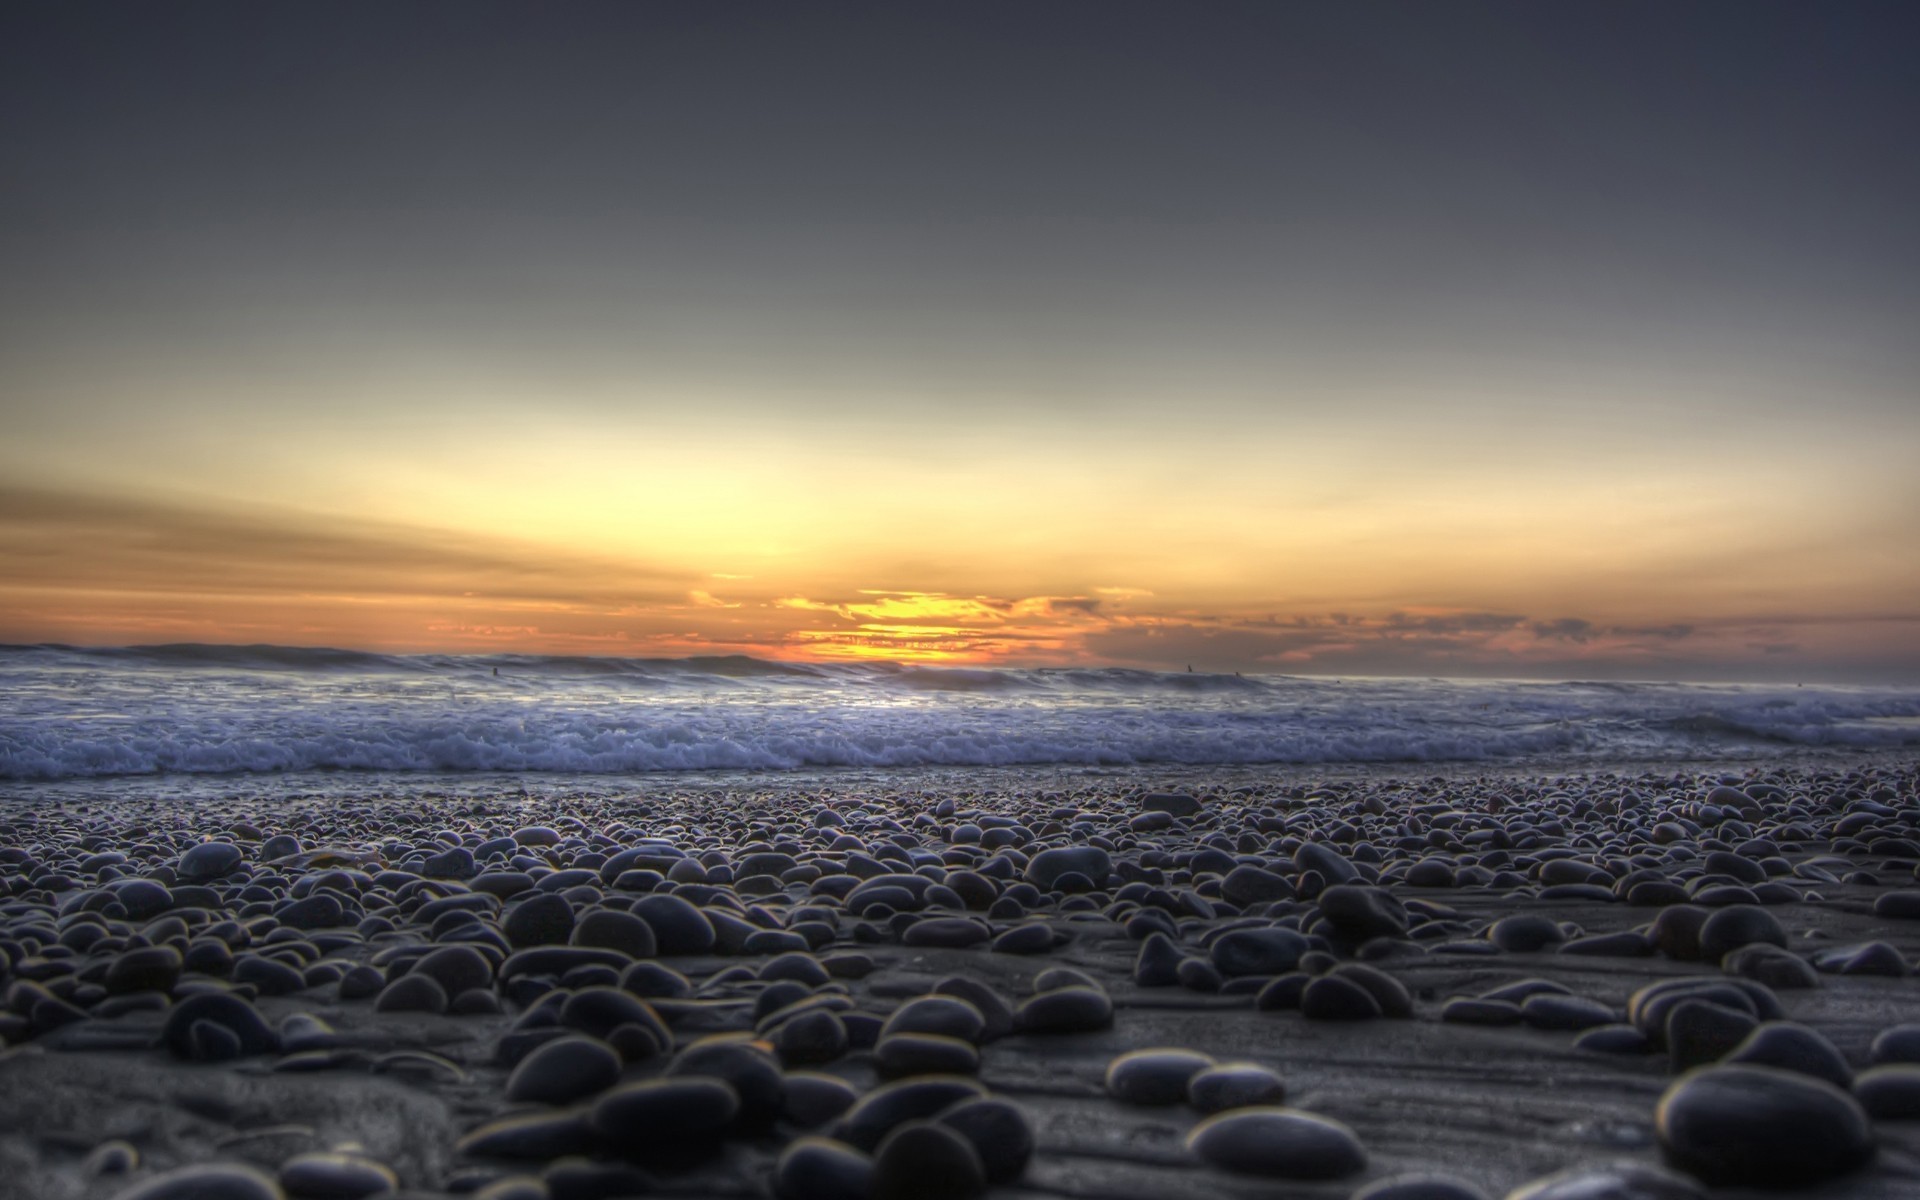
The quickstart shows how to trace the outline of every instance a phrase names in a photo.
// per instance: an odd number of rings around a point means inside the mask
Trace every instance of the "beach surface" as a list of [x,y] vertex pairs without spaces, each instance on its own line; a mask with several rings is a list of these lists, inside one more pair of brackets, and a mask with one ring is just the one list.
[[17,785],[0,806],[0,945],[7,989],[0,1019],[0,1195],[46,1199],[484,1194],[492,1198],[671,1196],[1499,1197],[1559,1172],[1606,1173],[1536,1195],[1719,1196],[1784,1185],[1805,1196],[1894,1197],[1920,1189],[1920,766],[1884,755],[1849,761],[1559,771],[1277,769],[822,774],[753,780],[239,779]]

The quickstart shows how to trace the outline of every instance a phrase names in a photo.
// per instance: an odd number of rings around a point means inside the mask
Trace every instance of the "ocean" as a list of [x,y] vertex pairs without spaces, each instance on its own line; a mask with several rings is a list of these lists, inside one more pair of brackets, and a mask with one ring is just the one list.
[[888,664],[804,664],[735,657],[648,659],[515,655],[388,655],[329,649],[174,645],[109,649],[0,647],[0,780],[10,785],[163,777],[238,778],[344,772],[385,776],[605,777],[670,771],[694,778],[769,772],[1007,767],[1108,768],[1467,764],[1523,768],[1628,768],[1642,764],[1872,755],[1920,750],[1920,687],[1317,678],[1158,672],[1115,668],[945,668]]

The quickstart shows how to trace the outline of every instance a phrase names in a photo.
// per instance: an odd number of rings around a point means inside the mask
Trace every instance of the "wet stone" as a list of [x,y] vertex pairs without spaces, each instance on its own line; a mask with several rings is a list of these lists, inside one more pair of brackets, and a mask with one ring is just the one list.
[[384,1165],[367,1159],[340,1153],[310,1153],[296,1156],[282,1165],[278,1174],[280,1184],[293,1200],[358,1200],[391,1192],[397,1188],[398,1180],[392,1171]]
[[702,1076],[685,1076],[626,1084],[602,1096],[592,1107],[588,1120],[593,1133],[626,1155],[643,1157],[663,1151],[674,1152],[690,1148],[703,1150],[716,1145],[740,1109],[740,1099],[731,1086],[719,1079]]
[[1853,1097],[1825,1082],[1794,1073],[1758,1066],[1710,1066],[1691,1071],[1671,1085],[1660,1101],[1654,1120],[1661,1145],[1675,1165],[1714,1186],[1805,1186],[1845,1175],[1871,1160],[1876,1147],[1868,1117]]
[[979,1156],[989,1184],[1006,1184],[1018,1179],[1025,1171],[1035,1149],[1034,1135],[1025,1115],[1017,1106],[1003,1099],[991,1097],[961,1101],[939,1112],[935,1119],[968,1140]]
[[873,1159],[843,1143],[819,1137],[801,1137],[790,1143],[781,1153],[774,1169],[772,1187],[776,1200],[868,1200],[873,1191]]
[[1116,1058],[1109,1064],[1104,1082],[1109,1093],[1124,1103],[1146,1106],[1167,1106],[1183,1103],[1188,1099],[1190,1082],[1194,1076],[1215,1065],[1213,1058],[1197,1052],[1176,1048],[1133,1050]]
[[1909,1063],[1889,1063],[1871,1067],[1859,1074],[1853,1085],[1853,1094],[1868,1114],[1876,1120],[1891,1121],[1920,1121],[1920,1065]]
[[1286,1088],[1283,1079],[1271,1069],[1253,1063],[1235,1062],[1208,1067],[1192,1076],[1188,1082],[1188,1103],[1202,1114],[1218,1113],[1229,1109],[1260,1105],[1279,1105],[1285,1100]]
[[917,1118],[897,1126],[882,1140],[875,1154],[872,1187],[872,1200],[967,1200],[984,1192],[987,1185],[985,1168],[971,1142],[957,1131],[934,1121]]
[[168,1172],[114,1195],[113,1200],[286,1200],[285,1194],[276,1181],[252,1167],[230,1164],[193,1165]]
[[606,1043],[586,1037],[566,1036],[548,1042],[538,1047],[520,1061],[507,1082],[506,1095],[510,1101],[562,1105],[569,1104],[604,1091],[616,1084],[621,1076],[622,1062],[619,1055]]
[[1322,1180],[1342,1178],[1364,1170],[1368,1159],[1357,1137],[1344,1124],[1313,1114],[1277,1105],[1230,1110],[1206,1119],[1193,1129],[1186,1142],[1190,1151],[1203,1162],[1232,1172],[1296,1180]]

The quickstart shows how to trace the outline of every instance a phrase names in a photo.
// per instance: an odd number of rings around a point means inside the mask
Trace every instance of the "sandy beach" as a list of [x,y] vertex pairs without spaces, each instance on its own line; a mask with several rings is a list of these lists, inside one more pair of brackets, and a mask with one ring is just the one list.
[[1247,772],[1232,787],[1157,790],[1148,779],[887,789],[867,781],[727,787],[662,782],[545,799],[474,787],[438,799],[162,797],[17,794],[0,815],[6,997],[0,1069],[0,1195],[25,1197],[620,1196],[1236,1196],[1501,1197],[1560,1172],[1595,1173],[1530,1195],[1680,1197],[1788,1185],[1803,1195],[1893,1198],[1920,1183],[1920,1012],[1911,972],[1920,951],[1920,768],[1896,758],[1857,765],[1540,775]]

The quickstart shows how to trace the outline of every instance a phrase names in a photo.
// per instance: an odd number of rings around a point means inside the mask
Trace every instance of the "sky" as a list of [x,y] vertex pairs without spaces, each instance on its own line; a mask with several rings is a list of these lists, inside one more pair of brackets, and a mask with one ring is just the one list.
[[1920,7],[1907,3],[922,3],[25,3],[0,12],[0,642],[322,644],[381,649],[1127,665],[1324,674],[1920,681]]

